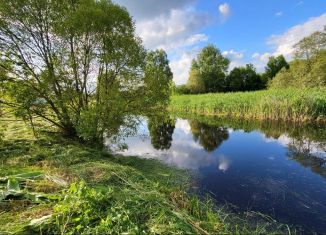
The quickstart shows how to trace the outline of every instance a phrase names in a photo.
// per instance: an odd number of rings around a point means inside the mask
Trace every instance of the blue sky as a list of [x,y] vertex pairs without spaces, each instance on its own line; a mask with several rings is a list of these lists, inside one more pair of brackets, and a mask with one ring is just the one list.
[[215,0],[115,0],[119,4],[125,6],[136,21],[137,34],[143,39],[144,44],[147,49],[164,48],[168,54],[170,61],[170,65],[174,74],[174,81],[178,84],[182,84],[187,81],[189,69],[192,60],[203,46],[209,43],[213,43],[232,61],[231,68],[253,62],[258,71],[263,71],[269,56],[284,54],[289,61],[292,57],[292,46],[301,39],[315,31],[321,30],[326,23],[326,0],[227,0],[223,1]]

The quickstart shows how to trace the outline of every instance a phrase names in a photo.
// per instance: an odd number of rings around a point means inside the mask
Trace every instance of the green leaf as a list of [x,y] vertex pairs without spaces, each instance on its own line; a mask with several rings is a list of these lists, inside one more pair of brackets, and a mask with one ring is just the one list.
[[20,190],[19,181],[15,178],[11,177],[8,179],[7,186],[7,190],[12,191],[18,191]]

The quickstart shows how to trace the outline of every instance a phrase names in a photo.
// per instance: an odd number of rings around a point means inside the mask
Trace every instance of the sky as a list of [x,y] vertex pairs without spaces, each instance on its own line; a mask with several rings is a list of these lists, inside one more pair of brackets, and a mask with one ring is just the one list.
[[136,34],[142,38],[144,45],[148,50],[163,49],[167,52],[175,83],[179,85],[187,82],[191,62],[205,45],[214,44],[227,57],[231,60],[230,69],[250,63],[254,64],[258,72],[262,72],[270,56],[283,54],[288,60],[292,60],[293,45],[313,32],[322,30],[326,22],[326,0],[197,0],[114,0],[118,4],[126,7],[136,23]]

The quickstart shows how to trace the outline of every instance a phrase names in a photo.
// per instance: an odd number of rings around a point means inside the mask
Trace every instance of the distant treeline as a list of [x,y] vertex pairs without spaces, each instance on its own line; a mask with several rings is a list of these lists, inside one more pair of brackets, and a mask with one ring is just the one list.
[[184,85],[174,87],[175,94],[194,94],[222,92],[249,91],[271,88],[304,87],[326,87],[326,26],[323,31],[314,33],[302,40],[294,46],[294,60],[288,63],[283,55],[270,57],[263,73],[257,73],[255,67],[251,64],[241,67],[235,67],[229,72],[230,60],[222,55],[221,51],[213,45],[209,45],[202,49],[198,56],[193,61],[190,69],[188,82]]

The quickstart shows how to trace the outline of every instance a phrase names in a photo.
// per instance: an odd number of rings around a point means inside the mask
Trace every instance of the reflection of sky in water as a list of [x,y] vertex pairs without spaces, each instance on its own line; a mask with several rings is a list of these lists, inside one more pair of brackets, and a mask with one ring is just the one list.
[[[300,142],[300,148],[303,149],[307,150],[311,155],[322,158],[326,158],[325,146],[321,147],[319,143],[313,142],[314,141],[303,140],[301,144]],[[286,134],[282,134],[279,138],[276,139],[272,138],[268,138],[264,136],[264,141],[269,142],[276,142],[285,147],[287,147],[292,144],[297,145],[299,145],[298,141],[295,140],[290,137]]]
[[127,138],[124,142],[128,145],[128,149],[123,151],[117,151],[117,153],[128,156],[132,155],[135,156],[139,156],[145,158],[156,158],[164,162],[181,168],[192,169],[198,169],[207,166],[217,166],[218,169],[225,171],[228,169],[230,162],[222,155],[215,155],[211,153],[207,153],[201,145],[194,141],[188,121],[178,119],[175,128],[173,135],[173,140],[171,148],[168,150],[157,150],[152,146],[150,137],[147,128],[147,124],[145,121],[139,128],[139,130],[136,136]]
[[[305,149],[313,156],[322,157],[326,156],[324,149],[318,143],[306,141],[300,142],[291,138],[285,133],[276,139],[268,138],[262,133],[258,131],[246,132],[227,128],[228,136],[222,138],[222,143],[214,150],[210,152],[206,151],[199,141],[194,140],[192,127],[197,127],[186,120],[178,119],[175,126],[171,148],[167,150],[156,150],[152,145],[146,122],[142,123],[136,136],[126,138],[124,142],[128,145],[128,150],[117,152],[123,155],[130,156],[138,156],[144,158],[155,158],[180,168],[192,169],[199,173],[197,182],[200,192],[209,192],[219,202],[227,202],[233,204],[242,211],[255,210],[270,215],[284,223],[300,224],[307,228],[326,233],[326,168],[324,163],[316,158],[305,157],[292,159],[289,150],[289,145],[295,145],[298,150]],[[206,124],[205,128],[197,129],[197,135],[202,130],[217,130],[213,128],[209,129]],[[204,137],[219,137],[209,134]]]

